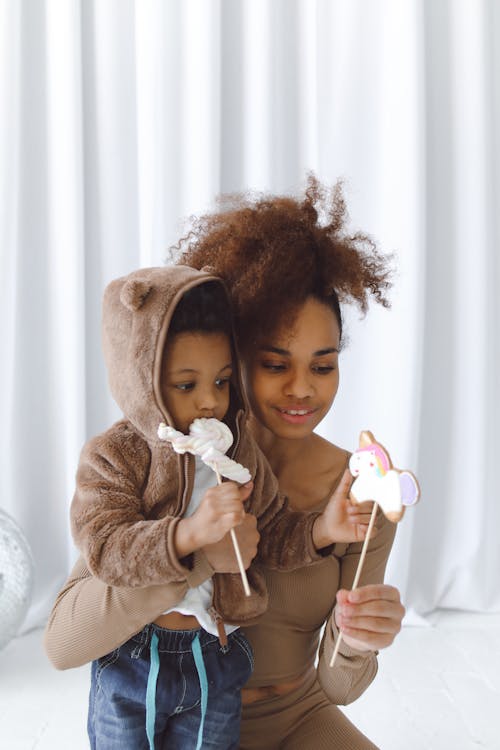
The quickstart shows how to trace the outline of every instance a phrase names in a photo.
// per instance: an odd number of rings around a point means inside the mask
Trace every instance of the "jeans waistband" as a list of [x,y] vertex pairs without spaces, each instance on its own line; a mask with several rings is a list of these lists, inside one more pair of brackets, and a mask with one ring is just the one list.
[[191,653],[193,640],[198,636],[201,648],[218,641],[218,637],[207,632],[202,628],[194,630],[171,630],[162,628],[153,623],[147,625],[138,633],[130,639],[135,646],[131,654],[132,658],[139,658],[144,648],[149,648],[153,633],[156,633],[158,640],[158,652],[173,653]]

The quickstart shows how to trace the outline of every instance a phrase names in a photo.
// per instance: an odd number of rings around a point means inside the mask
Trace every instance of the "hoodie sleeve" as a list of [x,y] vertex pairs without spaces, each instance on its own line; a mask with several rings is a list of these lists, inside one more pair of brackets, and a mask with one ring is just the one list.
[[75,543],[82,553],[91,573],[106,583],[116,586],[139,587],[185,580],[190,571],[176,556],[174,542],[175,529],[181,518],[169,516],[156,520],[147,520],[144,515],[142,496],[150,466],[150,450],[143,439],[123,423],[119,423],[105,433],[91,440],[83,448],[77,473],[76,489],[71,508],[71,526]]
[[277,479],[272,472],[267,460],[253,439],[246,436],[247,444],[245,453],[252,458],[247,462],[255,467],[253,474],[254,488],[246,508],[257,516],[257,526],[261,536],[258,551],[258,557],[267,567],[278,570],[292,570],[322,559],[313,543],[312,528],[319,513],[293,511],[289,507],[287,498],[279,492]]

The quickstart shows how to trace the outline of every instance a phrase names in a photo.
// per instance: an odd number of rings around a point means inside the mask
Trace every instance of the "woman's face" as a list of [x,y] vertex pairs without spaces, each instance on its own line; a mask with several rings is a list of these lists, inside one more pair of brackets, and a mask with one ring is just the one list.
[[335,316],[330,308],[313,298],[309,298],[300,309],[295,321],[291,327],[282,326],[276,333],[263,337],[257,348],[247,359],[245,366],[246,387],[252,410],[257,419],[279,438],[302,438],[310,434],[328,412],[336,395],[339,383],[338,357],[340,338],[339,326]]

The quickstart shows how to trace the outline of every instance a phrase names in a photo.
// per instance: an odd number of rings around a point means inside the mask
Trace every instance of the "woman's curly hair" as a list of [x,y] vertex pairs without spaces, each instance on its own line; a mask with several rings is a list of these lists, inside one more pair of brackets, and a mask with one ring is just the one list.
[[307,298],[313,297],[330,306],[336,314],[341,327],[339,303],[356,302],[363,313],[367,310],[369,294],[385,307],[390,306],[385,294],[390,286],[390,257],[380,254],[371,238],[362,233],[346,234],[347,211],[340,181],[331,189],[322,185],[314,175],[309,175],[303,200],[282,196],[262,196],[257,198],[244,194],[224,196],[220,199],[218,212],[192,219],[192,229],[175,247],[178,253],[178,262],[200,269],[206,267],[224,279],[231,295],[237,335],[242,350],[258,341],[263,332],[273,332],[283,321],[292,322],[298,309]]

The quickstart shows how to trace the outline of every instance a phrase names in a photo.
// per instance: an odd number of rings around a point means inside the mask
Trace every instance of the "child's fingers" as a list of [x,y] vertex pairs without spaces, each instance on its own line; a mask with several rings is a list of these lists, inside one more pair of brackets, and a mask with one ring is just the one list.
[[219,517],[230,514],[234,514],[234,520],[241,523],[245,515],[244,506],[239,491],[239,487],[236,483],[228,482],[209,489],[205,494],[202,502],[211,516],[215,517]]
[[250,481],[245,484],[238,487],[239,498],[242,502],[248,499],[251,494],[253,490],[254,485],[253,481]]
[[224,523],[227,531],[242,524],[244,519],[244,514],[239,513],[235,512],[231,512],[224,515]]

